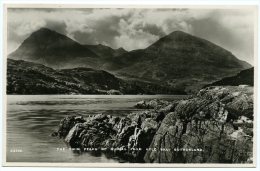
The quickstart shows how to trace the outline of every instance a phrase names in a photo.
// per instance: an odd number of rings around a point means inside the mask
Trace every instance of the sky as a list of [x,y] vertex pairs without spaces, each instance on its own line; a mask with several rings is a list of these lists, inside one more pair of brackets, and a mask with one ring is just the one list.
[[8,29],[7,44],[7,48],[8,54],[16,50],[25,39],[29,37],[31,33],[43,27],[56,31],[67,36],[81,44],[101,44],[109,46],[115,49],[122,47],[129,51],[137,49],[142,49],[147,47],[158,40],[174,31],[179,30],[210,41],[228,50],[238,58],[253,65],[254,63],[254,11],[251,9],[204,9],[170,8],[166,9],[158,8],[149,9],[119,8],[115,9],[107,8],[98,8],[100,9],[86,8],[60,9],[54,8],[14,8],[8,9],[7,16],[7,25]]

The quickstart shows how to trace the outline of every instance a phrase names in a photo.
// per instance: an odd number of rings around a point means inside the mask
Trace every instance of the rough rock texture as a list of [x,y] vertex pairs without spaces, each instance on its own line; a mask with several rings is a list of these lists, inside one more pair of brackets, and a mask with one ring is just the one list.
[[147,103],[143,101],[138,103],[135,107],[152,109],[130,114],[121,118],[113,116],[100,114],[84,119],[81,117],[68,117],[61,120],[60,126],[58,132],[53,134],[65,139],[71,146],[79,146],[89,148],[106,149],[105,152],[111,152],[115,155],[132,162],[169,163],[248,163],[252,162],[253,136],[253,90],[249,87],[245,88],[233,87],[209,87],[200,91],[196,94],[186,99],[170,102],[159,100],[153,100]]
[[105,148],[107,152],[111,152],[116,155],[131,161],[140,162],[144,162],[143,158],[146,152],[145,148],[149,147],[150,144],[160,124],[166,115],[171,111],[173,111],[177,103],[170,103],[165,101],[165,107],[155,110],[138,112],[129,114],[125,117],[121,118],[113,116],[100,114],[87,118],[83,119],[82,117],[67,117],[61,120],[58,132],[53,133],[52,136],[57,136],[64,139],[66,143],[73,147],[94,148],[100,150]]
[[[250,159],[252,157],[253,141],[252,122],[249,118],[246,122],[240,119],[246,117],[253,119],[253,97],[252,90],[248,89],[242,89],[235,87],[209,87],[198,92],[197,95],[187,100],[181,100],[173,112],[170,113],[166,116],[156,134],[149,148],[156,148],[156,151],[147,151],[144,159],[146,162],[163,163],[242,163],[251,162]],[[170,149],[170,151],[164,151],[164,149]]]
[[155,99],[148,102],[142,101],[141,101],[137,103],[136,103],[134,107],[140,109],[150,109],[161,108],[166,106],[170,104],[170,102],[163,100],[157,99]]

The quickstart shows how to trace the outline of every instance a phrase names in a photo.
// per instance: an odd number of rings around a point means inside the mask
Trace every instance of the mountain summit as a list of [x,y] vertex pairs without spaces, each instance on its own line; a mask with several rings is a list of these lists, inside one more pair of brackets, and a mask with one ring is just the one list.
[[61,62],[69,62],[73,59],[77,57],[99,57],[99,56],[70,38],[64,35],[58,33],[52,30],[45,28],[41,28],[30,35],[20,46],[17,50],[9,55],[10,58],[15,59],[29,60],[30,61],[40,63],[49,63],[58,64]]
[[234,75],[241,71],[252,67],[251,65],[236,58],[232,53],[217,45],[206,40],[181,31],[176,31],[160,39],[145,49],[135,50],[124,54],[117,59],[116,71],[118,75],[141,79],[146,79],[146,80],[175,87],[184,87],[192,90],[201,88],[205,84],[219,80],[225,77]]
[[158,55],[159,54],[163,55],[164,56],[171,56],[173,57],[185,54],[185,55],[189,55],[189,57],[197,59],[201,59],[213,62],[219,62],[226,66],[226,64],[229,66],[238,64],[245,68],[248,68],[252,66],[250,65],[245,62],[238,60],[232,53],[221,47],[211,42],[206,40],[189,34],[181,31],[175,31],[170,34],[160,39],[156,42],[147,48],[147,50],[152,51],[156,51]]
[[175,31],[166,36],[161,38],[157,41],[145,49],[134,50],[129,52],[122,49],[115,50],[109,47],[102,45],[82,45],[63,35],[45,28],[43,28],[31,34],[16,51],[8,56],[13,59],[20,59],[40,63],[55,69],[62,69],[80,67],[85,67],[108,71],[120,77],[128,78],[137,80],[146,81],[174,88],[183,89],[190,91],[202,88],[203,86],[219,80],[225,77],[236,75],[241,71],[252,67],[251,65],[236,58],[232,53],[217,45],[206,40],[181,31]]

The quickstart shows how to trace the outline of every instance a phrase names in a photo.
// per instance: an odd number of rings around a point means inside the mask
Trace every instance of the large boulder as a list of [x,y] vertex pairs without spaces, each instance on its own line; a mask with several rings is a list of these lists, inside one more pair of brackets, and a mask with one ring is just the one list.
[[85,122],[84,118],[80,116],[80,117],[73,116],[69,116],[65,118],[63,118],[60,122],[60,123],[59,127],[58,132],[55,132],[51,135],[54,136],[59,136],[61,138],[65,138],[69,132],[77,123],[81,123]]
[[[202,90],[196,95],[189,99],[180,101],[174,111],[167,115],[162,122],[149,148],[157,150],[147,152],[144,158],[145,162],[164,163],[244,163],[251,162],[253,145],[252,125],[252,121],[244,116],[245,115],[252,118],[253,106],[252,94],[249,90],[244,91],[234,87],[211,87]],[[241,125],[237,126],[239,122]]]
[[78,117],[67,117],[61,120],[58,132],[53,134],[65,139],[70,146],[80,146],[86,148],[95,148],[100,149],[105,148],[106,154],[111,153],[124,159],[133,162],[162,163],[248,163],[252,162],[253,138],[253,118],[253,93],[249,88],[245,89],[241,89],[238,87],[207,87],[196,94],[186,99],[171,102],[160,100],[153,100],[149,102],[142,101],[137,104],[138,108],[146,109],[145,110],[132,113],[124,117],[119,117],[101,114],[94,115],[88,118]]

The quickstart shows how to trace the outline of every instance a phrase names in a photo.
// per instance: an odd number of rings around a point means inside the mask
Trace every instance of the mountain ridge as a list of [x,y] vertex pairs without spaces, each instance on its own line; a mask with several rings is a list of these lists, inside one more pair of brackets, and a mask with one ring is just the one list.
[[114,49],[108,46],[100,44],[96,44],[98,45],[84,45],[84,47],[88,48],[88,49],[97,54],[101,57],[114,57],[119,56],[125,53],[127,53],[127,51],[121,47],[117,49]]
[[[99,57],[79,56],[74,54],[73,57],[66,60],[58,59],[62,57],[52,57],[52,60],[46,61],[45,59],[37,60],[31,60],[25,57],[24,60],[40,63],[55,69],[62,69],[80,67],[87,67],[95,69],[108,71],[117,76],[139,80],[143,80],[170,87],[177,88],[182,88],[187,91],[199,89],[206,85],[219,80],[225,77],[234,75],[245,69],[252,67],[251,65],[236,58],[232,53],[217,45],[206,40],[181,31],[175,31],[166,36],[163,37],[146,48],[144,49],[139,49],[128,52],[124,52],[118,56],[113,54],[114,52],[112,48],[102,45],[85,45],[85,48],[94,53],[86,47],[101,48],[95,53],[99,53]],[[20,59],[25,55],[18,55],[18,59]],[[69,53],[77,53],[76,51],[72,51]],[[30,50],[30,46],[26,48]]]

